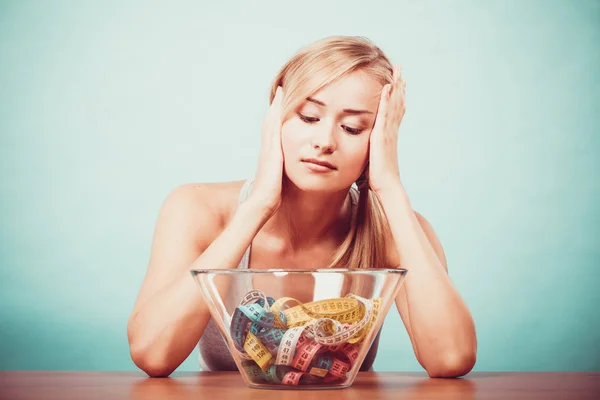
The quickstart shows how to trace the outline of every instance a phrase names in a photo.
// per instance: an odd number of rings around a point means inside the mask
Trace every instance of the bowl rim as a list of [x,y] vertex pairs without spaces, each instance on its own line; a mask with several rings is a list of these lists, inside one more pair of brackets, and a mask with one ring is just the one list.
[[407,270],[403,268],[375,268],[371,269],[359,268],[335,268],[307,269],[303,268],[299,269],[272,268],[266,269],[196,269],[190,269],[191,275],[205,274],[233,275],[238,274],[259,274],[288,273],[300,275],[303,274],[313,274],[348,273],[354,275],[388,274],[406,274]]

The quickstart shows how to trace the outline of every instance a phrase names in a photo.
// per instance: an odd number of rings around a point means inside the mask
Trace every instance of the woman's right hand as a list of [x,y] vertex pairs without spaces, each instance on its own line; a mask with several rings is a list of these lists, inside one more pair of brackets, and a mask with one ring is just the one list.
[[249,198],[261,207],[263,207],[265,212],[270,216],[274,214],[278,209],[281,203],[282,180],[283,168],[283,153],[281,141],[281,134],[282,118],[281,114],[283,94],[281,87],[277,87],[275,96],[263,121],[262,132],[261,146],[257,171]]

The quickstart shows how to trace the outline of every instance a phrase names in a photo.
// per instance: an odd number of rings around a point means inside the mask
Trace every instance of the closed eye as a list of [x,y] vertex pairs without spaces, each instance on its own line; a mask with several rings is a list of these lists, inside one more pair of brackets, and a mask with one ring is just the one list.
[[299,118],[302,120],[307,123],[311,123],[318,122],[319,120],[319,118],[310,117],[302,115],[303,114],[298,113]]
[[[300,113],[297,113],[300,119],[306,123],[307,123],[311,124],[319,121],[319,118],[311,117],[306,116]],[[352,128],[345,125],[341,125],[344,130],[349,133],[355,135],[359,134],[365,129]]]

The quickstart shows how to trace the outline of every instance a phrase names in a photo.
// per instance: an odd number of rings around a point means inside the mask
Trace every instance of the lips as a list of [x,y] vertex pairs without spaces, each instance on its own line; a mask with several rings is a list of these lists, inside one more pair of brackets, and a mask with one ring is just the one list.
[[304,159],[301,161],[305,162],[323,166],[329,168],[333,170],[337,169],[336,168],[335,166],[328,162],[323,160],[311,159]]

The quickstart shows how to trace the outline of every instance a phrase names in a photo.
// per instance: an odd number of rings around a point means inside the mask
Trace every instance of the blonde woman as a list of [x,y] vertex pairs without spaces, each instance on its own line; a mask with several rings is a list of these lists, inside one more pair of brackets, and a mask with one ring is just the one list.
[[[475,328],[470,312],[448,276],[444,251],[432,227],[422,215],[413,210],[401,180],[397,156],[398,131],[405,111],[404,100],[405,84],[398,66],[394,67],[382,51],[367,38],[334,36],[320,40],[302,49],[284,65],[273,81],[270,99],[271,105],[263,123],[261,149],[255,178],[237,182],[183,185],[173,190],[164,202],[157,221],[148,269],[128,324],[128,334],[131,356],[135,364],[150,376],[169,376],[198,345],[200,366],[205,370],[238,370],[189,272],[190,268],[297,268],[356,267],[363,268],[402,267],[410,270],[395,302],[408,333],[417,359],[430,377],[457,377],[467,374],[475,365],[477,346]],[[371,370],[378,347],[379,333],[360,370]],[[298,283],[297,298],[303,298],[304,284]]]

